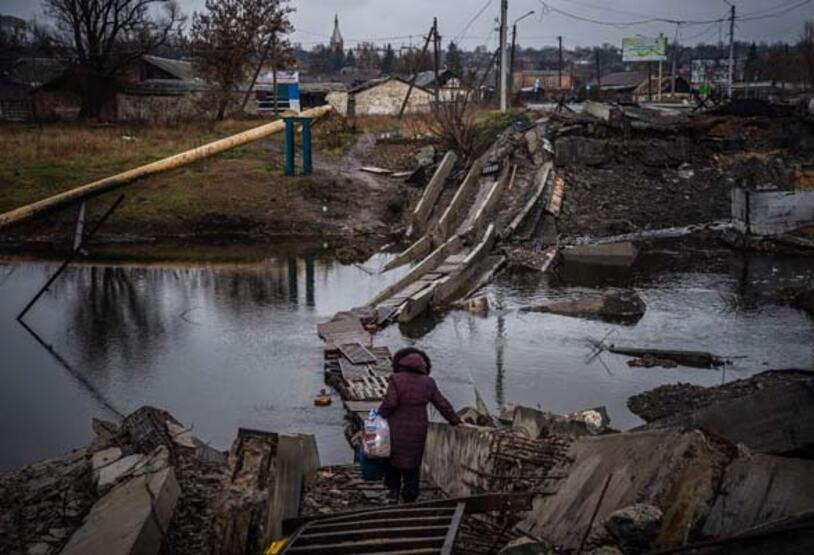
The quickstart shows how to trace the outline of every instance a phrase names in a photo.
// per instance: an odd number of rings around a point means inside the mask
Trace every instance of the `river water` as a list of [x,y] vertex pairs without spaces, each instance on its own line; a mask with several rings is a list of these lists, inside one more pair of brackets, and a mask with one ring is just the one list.
[[[271,252],[244,262],[133,264],[84,263],[69,268],[26,316],[28,326],[52,352],[14,319],[18,312],[58,266],[54,262],[5,260],[0,267],[0,469],[9,469],[83,445],[92,437],[91,417],[114,419],[108,405],[125,414],[146,403],[167,409],[198,436],[218,448],[228,448],[239,426],[316,434],[323,464],[346,463],[352,458],[343,436],[341,403],[316,409],[311,401],[322,386],[321,342],[316,335],[316,324],[342,310],[363,304],[406,270],[378,274],[391,255],[377,255],[363,265],[343,265],[313,250],[309,255]],[[628,396],[662,384],[680,381],[712,385],[771,368],[814,367],[814,321],[800,311],[770,301],[775,289],[814,281],[811,259],[737,255],[727,251],[697,251],[677,246],[655,248],[641,256],[632,270],[612,271],[564,266],[556,277],[509,273],[485,289],[493,304],[487,317],[456,311],[401,327],[391,326],[378,334],[375,341],[395,349],[410,344],[425,348],[434,359],[434,377],[456,407],[472,403],[474,387],[494,410],[505,403],[520,403],[562,413],[605,405],[616,427],[629,428],[641,422],[624,407]],[[597,321],[517,311],[518,307],[607,287],[634,287],[648,305],[644,318],[634,326],[619,326]],[[621,344],[707,350],[733,359],[724,370],[629,368],[624,357],[607,354],[594,357],[588,338],[600,339]]]

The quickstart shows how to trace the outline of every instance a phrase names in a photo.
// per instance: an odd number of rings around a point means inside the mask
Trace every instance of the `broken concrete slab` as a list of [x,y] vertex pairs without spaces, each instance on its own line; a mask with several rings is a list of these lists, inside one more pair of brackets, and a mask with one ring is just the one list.
[[740,233],[768,236],[777,236],[810,225],[814,224],[814,190],[786,191],[754,191],[742,188],[734,188],[732,192],[732,218],[736,228]]
[[756,452],[772,454],[790,453],[814,445],[814,379],[779,384],[762,388],[744,396],[720,400],[691,412],[680,414],[653,422],[646,427],[651,429],[673,427],[706,429],[734,443],[742,443]]
[[608,518],[614,511],[640,503],[652,504],[660,509],[664,515],[663,522],[653,546],[655,550],[676,547],[684,542],[687,532],[702,523],[714,499],[719,475],[730,457],[723,449],[700,431],[685,432],[673,429],[578,438],[568,450],[568,457],[574,462],[552,470],[565,472],[567,476],[560,482],[555,494],[535,501],[534,509],[520,525],[529,532],[568,549],[577,549],[587,529],[606,481],[608,486],[597,513],[599,521]]
[[100,468],[95,475],[97,491],[102,492],[108,489],[126,477],[141,463],[147,459],[143,454],[133,454],[117,460],[106,466]]
[[590,245],[582,245],[563,248],[561,253],[566,262],[597,265],[618,266],[630,267],[634,263],[638,254],[638,250],[632,242],[627,241],[618,243],[609,243]]
[[745,397],[763,389],[785,383],[814,380],[814,370],[771,370],[756,374],[748,378],[737,380],[716,387],[706,387],[685,383],[669,384],[629,397],[627,404],[629,409],[646,422],[652,422],[685,413],[692,412],[722,400]]
[[452,151],[448,151],[430,181],[425,188],[412,214],[408,235],[419,235],[425,231],[427,224],[436,202],[441,193],[444,184],[455,164],[458,156]]
[[[430,422],[422,465],[422,473],[436,484],[443,485],[444,492],[451,497],[467,496],[476,493],[468,482],[462,468],[466,466],[487,472],[491,469],[490,446],[492,439],[492,429],[472,426],[461,426],[455,427],[444,424]],[[455,464],[450,464],[450,459],[454,456]]]
[[93,453],[91,461],[93,470],[97,471],[106,466],[120,459],[122,455],[122,450],[118,447],[113,447]]
[[558,138],[555,142],[555,163],[560,167],[573,165],[600,166],[605,164],[611,159],[611,153],[607,141],[603,140],[577,136],[567,136]]
[[293,435],[279,434],[277,450],[274,462],[274,476],[269,485],[267,518],[264,529],[266,545],[282,537],[282,523],[284,519],[298,516],[303,488],[313,481],[320,466],[316,440],[313,435],[297,434]]
[[594,318],[610,322],[632,325],[638,322],[643,316],[646,310],[646,305],[635,291],[620,291],[603,294],[586,294],[574,299],[561,301],[553,301],[543,304],[520,308],[524,312],[532,312],[549,313],[566,316],[589,318]]
[[92,553],[104,553],[108,555],[146,555],[158,553],[180,494],[180,490],[172,466],[154,473],[134,477],[112,490],[94,504],[83,525],[74,533],[61,553],[65,555],[84,555]]
[[803,460],[751,453],[747,450],[742,450],[739,457],[726,468],[720,488],[720,492],[704,525],[703,534],[709,537],[728,537],[748,530],[756,526],[786,518],[814,508],[814,461]]

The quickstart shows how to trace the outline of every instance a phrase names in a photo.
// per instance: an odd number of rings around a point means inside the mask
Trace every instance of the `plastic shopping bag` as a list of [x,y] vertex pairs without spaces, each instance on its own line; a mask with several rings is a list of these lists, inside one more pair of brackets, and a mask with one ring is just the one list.
[[378,414],[377,410],[373,409],[365,421],[362,439],[362,445],[364,454],[368,459],[381,458],[388,458],[391,452],[390,431],[387,420]]

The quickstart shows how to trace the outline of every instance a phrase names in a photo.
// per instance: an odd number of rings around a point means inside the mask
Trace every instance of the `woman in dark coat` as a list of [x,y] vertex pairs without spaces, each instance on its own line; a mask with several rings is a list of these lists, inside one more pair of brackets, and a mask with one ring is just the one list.
[[398,498],[400,489],[403,500],[407,502],[414,502],[419,494],[419,473],[428,427],[427,404],[432,403],[445,419],[453,425],[459,424],[460,420],[450,403],[440,392],[433,378],[429,376],[432,364],[426,353],[416,348],[406,348],[397,352],[393,358],[393,373],[386,393],[378,412],[388,420],[391,437],[391,458],[385,482],[393,498]]

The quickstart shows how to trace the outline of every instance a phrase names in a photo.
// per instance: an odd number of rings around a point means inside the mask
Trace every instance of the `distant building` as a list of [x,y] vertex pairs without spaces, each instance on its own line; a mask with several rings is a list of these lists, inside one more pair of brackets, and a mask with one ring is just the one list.
[[0,66],[0,120],[15,121],[28,121],[34,119],[36,114],[32,94],[37,88],[50,81],[63,73],[66,65],[55,59],[51,58],[20,57]]
[[335,14],[335,22],[333,32],[330,39],[330,46],[331,50],[337,53],[340,53],[344,51],[344,43],[342,35],[340,29],[339,30],[338,14]]
[[610,101],[631,102],[633,99],[633,93],[642,83],[646,83],[647,79],[647,75],[641,72],[630,71],[626,72],[617,72],[604,75],[600,78],[598,83],[595,81],[591,83],[591,88],[595,90],[598,86],[602,100]]
[[[327,102],[331,104],[337,112],[349,116],[376,115],[397,115],[409,88],[409,81],[398,77],[386,77],[381,79],[371,80],[346,92],[332,92],[326,95]],[[434,93],[421,87],[414,86],[404,113],[429,112]]]
[[520,93],[533,92],[535,82],[539,80],[541,93],[555,93],[571,91],[573,87],[573,78],[571,74],[568,70],[564,69],[561,73],[557,70],[529,70],[515,71],[512,76],[513,90],[516,93]]
[[674,99],[690,97],[691,92],[691,87],[687,80],[680,76],[676,77],[675,84],[675,89],[673,93],[672,76],[662,76],[661,83],[659,87],[659,79],[657,75],[650,79],[649,85],[647,78],[632,92],[632,99],[636,102],[646,102],[650,100],[657,100],[659,91],[661,88],[662,99],[674,98]]

